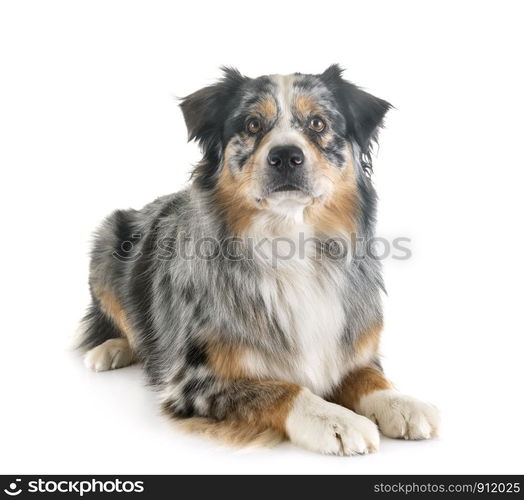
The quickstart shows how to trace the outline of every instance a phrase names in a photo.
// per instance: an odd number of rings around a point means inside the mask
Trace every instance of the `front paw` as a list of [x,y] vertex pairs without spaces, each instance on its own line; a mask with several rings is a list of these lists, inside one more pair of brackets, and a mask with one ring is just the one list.
[[326,401],[312,393],[307,389],[302,389],[294,401],[293,406],[286,420],[286,430],[291,442],[299,446],[318,452],[327,454],[344,455],[364,454],[378,450],[379,444],[379,435],[376,425],[368,419],[340,406]]
[[391,390],[383,390],[374,392],[362,397],[356,408],[357,412],[376,422],[381,432],[387,437],[417,440],[434,438],[437,434],[439,425],[439,413],[435,406]]

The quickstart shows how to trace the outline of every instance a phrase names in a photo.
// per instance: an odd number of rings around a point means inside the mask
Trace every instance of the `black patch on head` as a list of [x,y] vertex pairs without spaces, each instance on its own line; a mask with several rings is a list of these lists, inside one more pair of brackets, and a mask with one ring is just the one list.
[[242,103],[243,108],[248,109],[254,106],[263,99],[272,98],[274,99],[274,96],[272,92],[273,88],[273,84],[269,77],[265,76],[262,76],[255,79],[250,79],[247,87],[249,91],[249,95],[245,96],[245,97]]
[[311,78],[311,75],[305,75],[301,73],[295,73],[295,76],[300,77],[294,82],[294,86],[297,90],[307,92],[313,91],[317,87],[317,83],[314,78]]
[[366,168],[371,168],[371,154],[373,143],[376,142],[378,130],[382,124],[386,112],[391,108],[391,104],[364,91],[355,85],[342,78],[343,70],[337,65],[332,65],[323,73],[319,76],[338,101],[339,108],[346,120],[346,138],[355,140],[360,147],[362,164]]
[[238,104],[240,97],[240,90],[249,79],[240,74],[235,68],[223,68],[224,74],[223,78],[213,85],[204,88],[184,98],[180,104],[188,130],[188,140],[196,140],[201,146],[203,153],[203,159],[194,172],[196,182],[203,188],[212,188],[221,162],[224,148],[224,124],[227,118]]
[[[223,78],[213,85],[204,88],[182,99],[181,106],[188,130],[189,140],[196,140],[201,146],[203,153],[203,159],[193,172],[197,184],[204,189],[210,189],[215,186],[219,171],[222,164],[224,150],[231,138],[245,129],[246,120],[249,114],[249,109],[263,97],[272,95],[273,84],[269,77],[265,76],[254,79],[243,76],[234,68],[222,68],[224,73]],[[240,168],[246,163],[251,153],[238,157],[238,164]]]

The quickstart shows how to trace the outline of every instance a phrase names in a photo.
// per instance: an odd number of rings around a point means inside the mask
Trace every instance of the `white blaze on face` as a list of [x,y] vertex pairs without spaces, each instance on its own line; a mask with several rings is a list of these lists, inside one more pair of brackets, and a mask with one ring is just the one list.
[[[299,147],[303,152],[305,157],[304,168],[308,168],[311,163],[311,159],[308,154],[308,149],[306,140],[298,130],[292,126],[293,121],[294,85],[295,75],[271,75],[270,78],[274,82],[276,89],[275,96],[278,109],[278,116],[276,124],[268,135],[268,139],[258,154],[259,161],[265,162],[270,151],[275,147],[287,145],[293,145]],[[275,193],[268,198],[269,207],[278,213],[294,217],[301,215],[304,207],[311,201],[310,197],[302,193],[297,192],[287,193]]]
[[276,75],[272,78],[275,83],[277,88],[276,96],[281,118],[280,125],[283,129],[287,123],[288,127],[291,122],[292,114],[291,107],[293,100],[293,91],[294,75]]
[[272,148],[285,145],[294,145],[302,149],[305,156],[306,164],[309,159],[307,153],[307,142],[300,132],[292,126],[293,117],[294,89],[293,85],[295,80],[295,75],[272,75],[270,77],[276,87],[275,95],[278,108],[278,116],[276,124],[269,134],[268,140],[261,151],[261,158],[266,158]]

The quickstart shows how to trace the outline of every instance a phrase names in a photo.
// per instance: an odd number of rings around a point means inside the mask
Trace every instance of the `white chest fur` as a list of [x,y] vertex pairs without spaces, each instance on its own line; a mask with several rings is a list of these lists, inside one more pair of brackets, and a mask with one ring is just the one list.
[[283,361],[276,356],[264,355],[259,352],[249,351],[244,356],[244,368],[254,377],[277,379],[296,383],[307,387],[317,394],[325,395],[335,388],[352,363],[340,345],[346,321],[343,299],[344,271],[338,266],[317,256],[310,228],[295,221],[290,231],[279,232],[278,245],[275,245],[275,238],[264,236],[264,243],[260,245],[259,264],[265,268],[260,290],[266,310],[277,320],[291,347],[291,352]]

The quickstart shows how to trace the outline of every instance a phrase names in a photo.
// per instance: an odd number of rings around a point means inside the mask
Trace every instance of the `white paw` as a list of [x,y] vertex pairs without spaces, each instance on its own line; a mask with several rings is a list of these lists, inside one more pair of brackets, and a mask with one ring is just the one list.
[[380,390],[362,397],[356,409],[361,414],[376,422],[383,434],[388,437],[418,440],[431,438],[437,436],[439,423],[439,412],[435,406],[397,392],[393,390]]
[[84,360],[85,365],[89,368],[97,372],[120,368],[129,365],[134,361],[133,356],[133,352],[127,339],[120,338],[116,339],[111,339],[92,349],[86,353]]
[[364,454],[378,450],[379,444],[379,434],[377,428],[373,422],[341,406],[326,401],[312,393],[307,389],[302,389],[294,401],[293,406],[286,420],[286,431],[292,443],[313,451],[327,454],[344,455]]

